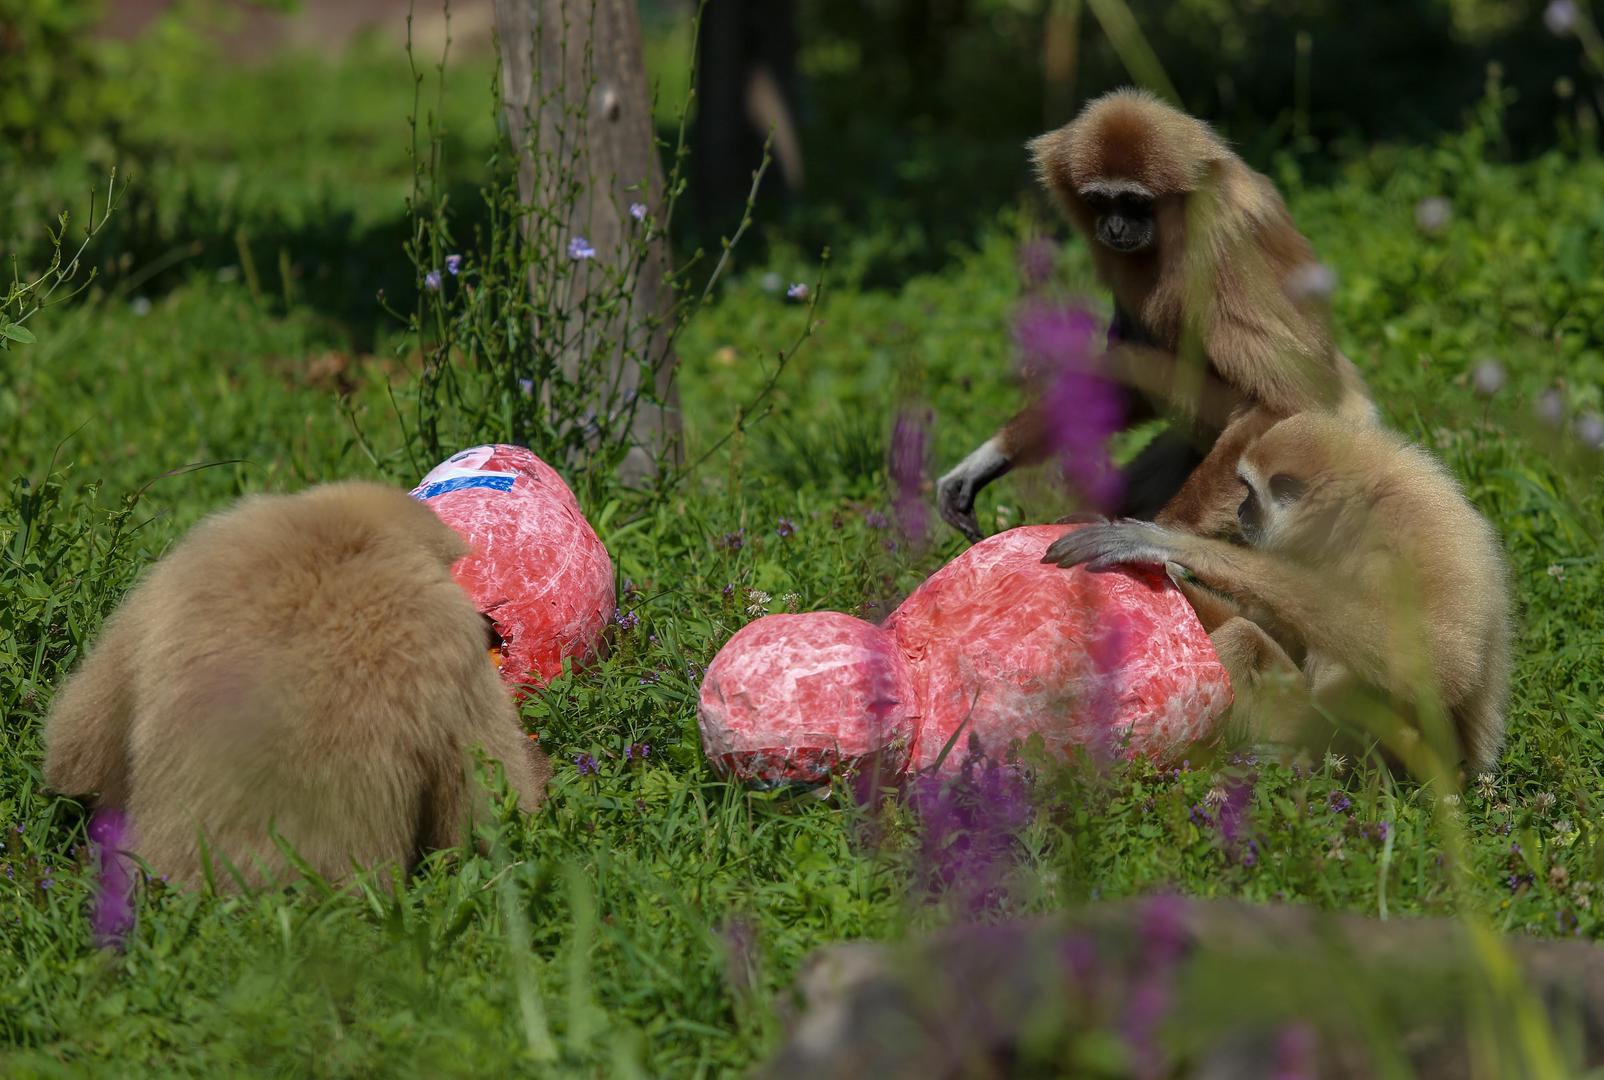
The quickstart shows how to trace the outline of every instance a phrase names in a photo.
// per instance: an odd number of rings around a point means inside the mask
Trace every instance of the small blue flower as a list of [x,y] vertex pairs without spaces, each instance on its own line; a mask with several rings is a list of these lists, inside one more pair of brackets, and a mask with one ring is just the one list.
[[570,240],[567,249],[567,254],[571,260],[580,261],[592,259],[596,254],[595,250],[583,236],[576,236]]
[[1329,810],[1333,813],[1346,813],[1351,806],[1351,801],[1344,793],[1333,791],[1328,798],[1328,802]]
[[599,767],[597,760],[594,756],[587,753],[573,755],[574,765],[580,775],[594,775],[598,773]]
[[622,630],[628,631],[631,630],[638,624],[639,618],[637,613],[633,611],[621,611],[615,613],[615,620]]
[[883,529],[889,527],[889,520],[885,515],[877,511],[872,510],[865,513],[865,522],[867,526],[873,529]]
[[518,385],[522,395],[528,397],[533,396],[534,390],[534,384],[532,379],[518,379]]
[[776,531],[779,537],[783,539],[787,538],[794,534],[796,530],[794,523],[788,519],[783,517],[779,519]]
[[805,301],[810,297],[810,287],[805,283],[798,282],[790,285],[786,291],[786,295],[789,299],[800,302]]
[[437,291],[441,288],[442,280],[440,272],[436,269],[428,272],[425,277],[424,284],[427,289],[431,291]]
[[459,273],[462,265],[462,256],[458,254],[451,254],[446,257],[445,263],[445,267],[448,273],[455,277]]
[[642,744],[631,744],[625,748],[624,754],[625,760],[643,760],[649,757],[651,753],[651,748],[649,744],[640,743]]
[[630,204],[628,211],[630,215],[636,222],[642,222],[646,219],[647,209],[646,204],[637,202]]

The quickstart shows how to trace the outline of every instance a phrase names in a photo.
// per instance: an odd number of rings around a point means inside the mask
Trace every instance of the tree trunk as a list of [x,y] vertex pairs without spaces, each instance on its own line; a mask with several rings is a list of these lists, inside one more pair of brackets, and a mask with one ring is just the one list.
[[[495,0],[506,117],[513,144],[521,149],[520,193],[524,203],[561,217],[564,237],[585,237],[595,252],[595,266],[578,273],[564,303],[570,313],[582,310],[587,296],[604,286],[608,271],[631,252],[639,224],[628,214],[631,203],[644,203],[653,221],[664,221],[663,178],[654,135],[636,0]],[[667,277],[670,267],[666,236],[655,235],[633,281],[633,300],[606,317],[617,323],[595,326],[598,316],[563,350],[562,369],[569,379],[579,378],[599,339],[621,341],[609,365],[585,374],[599,383],[590,394],[601,426],[633,395],[645,370],[653,382],[656,400],[637,403],[631,431],[637,445],[621,469],[626,481],[637,481],[680,457],[680,416],[668,346],[673,295]],[[538,213],[526,219],[531,228],[544,226]],[[565,182],[578,181],[577,198]],[[531,123],[538,126],[531,154]],[[646,369],[636,357],[654,358]]]

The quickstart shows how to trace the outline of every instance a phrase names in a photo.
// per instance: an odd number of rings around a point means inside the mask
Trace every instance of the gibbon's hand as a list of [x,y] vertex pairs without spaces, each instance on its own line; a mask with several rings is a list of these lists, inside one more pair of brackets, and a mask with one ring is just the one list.
[[1086,526],[1063,536],[1050,545],[1042,561],[1066,568],[1083,564],[1092,572],[1103,572],[1124,564],[1143,564],[1162,565],[1173,560],[1177,554],[1167,540],[1166,530],[1147,522],[1126,520],[1120,522]]
[[978,494],[989,482],[1005,474],[1012,466],[1012,460],[999,449],[994,438],[975,450],[937,482],[938,509],[943,519],[973,543],[978,542],[984,537],[974,512],[975,501]]

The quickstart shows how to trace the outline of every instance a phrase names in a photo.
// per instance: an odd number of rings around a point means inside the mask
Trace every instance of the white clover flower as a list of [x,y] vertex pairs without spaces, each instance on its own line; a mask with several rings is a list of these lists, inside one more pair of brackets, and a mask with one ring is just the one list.
[[1446,228],[1452,217],[1452,205],[1446,197],[1432,196],[1420,200],[1415,207],[1415,219],[1418,228],[1427,233],[1436,233]]

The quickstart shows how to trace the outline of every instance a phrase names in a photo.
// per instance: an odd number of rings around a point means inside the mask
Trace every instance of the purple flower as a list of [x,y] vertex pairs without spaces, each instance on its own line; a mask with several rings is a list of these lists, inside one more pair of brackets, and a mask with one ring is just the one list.
[[908,411],[902,411],[896,416],[891,440],[889,472],[894,489],[894,510],[901,532],[914,544],[922,544],[929,535],[928,507],[921,493],[927,470],[930,413],[926,411],[922,416]]
[[1578,418],[1575,425],[1577,437],[1583,444],[1594,450],[1604,448],[1604,417],[1597,413],[1588,413]]
[[587,753],[582,753],[573,755],[573,761],[579,775],[596,775],[599,770],[598,760],[592,755]]
[[1551,0],[1543,12],[1543,20],[1547,29],[1556,36],[1562,36],[1575,31],[1579,14],[1577,4],[1572,0]]
[[1340,814],[1346,813],[1351,808],[1351,801],[1345,793],[1338,791],[1332,791],[1328,797],[1328,808],[1330,812]]
[[567,247],[567,253],[569,258],[574,261],[582,261],[594,258],[596,254],[595,250],[583,236],[575,236],[570,241]]
[[1160,895],[1149,899],[1143,910],[1140,931],[1143,947],[1137,978],[1128,995],[1121,1027],[1123,1038],[1132,1055],[1135,1075],[1142,1077],[1164,1076],[1165,1056],[1155,1037],[1170,1007],[1176,968],[1184,953],[1186,942],[1183,901],[1176,896]]
[[990,760],[979,748],[978,740],[972,740],[959,774],[951,777],[927,771],[914,777],[908,789],[919,824],[920,849],[919,860],[928,889],[950,893],[971,914],[994,906],[1002,899],[1006,880],[1018,855],[1017,836],[1033,817],[1028,781],[1017,768]]
[[1217,819],[1221,835],[1227,845],[1234,845],[1242,830],[1247,807],[1251,800],[1257,776],[1251,776],[1245,780],[1233,782],[1227,786],[1224,799],[1217,811]]
[[736,530],[724,534],[718,542],[718,546],[733,552],[741,550],[744,545],[744,538],[745,528],[741,527]]
[[519,389],[523,396],[528,397],[533,396],[534,390],[534,383],[532,379],[519,379],[518,382]]
[[632,630],[638,624],[639,618],[637,613],[633,611],[616,611],[614,617],[615,621],[620,628],[626,631]]
[[789,299],[800,302],[804,302],[809,298],[811,291],[807,284],[798,282],[790,285],[786,291],[786,295]]
[[462,265],[463,259],[460,254],[451,254],[446,257],[445,262],[445,266],[446,270],[450,275],[455,276],[459,273]]
[[1272,1080],[1317,1080],[1320,1074],[1318,1062],[1318,1039],[1316,1031],[1305,1022],[1294,1022],[1282,1030],[1277,1039],[1275,1071]]
[[888,518],[883,514],[874,510],[870,510],[865,513],[865,522],[868,527],[872,529],[883,529],[888,527],[890,523]]
[[103,948],[120,946],[134,924],[133,897],[134,882],[129,860],[124,851],[128,844],[130,832],[125,814],[116,809],[102,809],[95,812],[89,823],[88,832],[97,869],[97,877],[91,919],[92,932],[96,945]]
[[1038,236],[1021,245],[1017,253],[1017,261],[1022,280],[1027,291],[1034,291],[1046,283],[1054,272],[1059,246],[1050,239]]
[[425,275],[424,282],[425,287],[430,291],[437,291],[441,288],[442,280],[439,269],[432,269]]
[[788,538],[794,534],[796,530],[793,522],[786,518],[779,519],[776,529],[777,535],[782,539]]
[[643,760],[649,757],[651,753],[651,749],[649,744],[642,743],[638,744],[631,744],[624,749],[624,756],[626,760]]
[[631,218],[637,222],[642,222],[646,219],[647,209],[645,203],[635,202],[630,204],[628,211]]
[[1105,449],[1109,436],[1123,427],[1123,399],[1119,388],[1096,372],[1094,336],[1098,325],[1088,311],[1072,306],[1032,300],[1024,305],[1015,319],[1014,334],[1020,353],[1022,371],[1045,384],[1041,405],[1047,421],[1050,449],[1059,457],[1065,477],[1093,509],[1111,510],[1120,492],[1120,478]]
[[734,596],[736,587],[732,581],[725,585],[721,591],[721,595],[726,599],[730,599]]
[[1213,819],[1202,804],[1193,804],[1189,811],[1189,819],[1192,823],[1200,828],[1206,828],[1213,825]]

